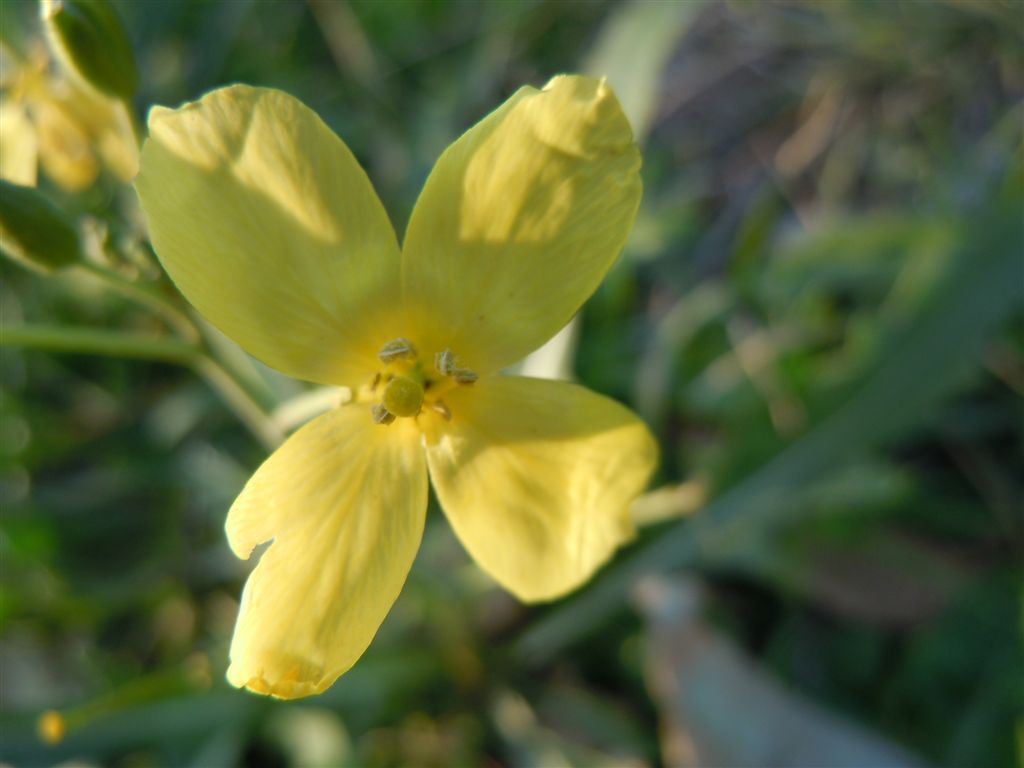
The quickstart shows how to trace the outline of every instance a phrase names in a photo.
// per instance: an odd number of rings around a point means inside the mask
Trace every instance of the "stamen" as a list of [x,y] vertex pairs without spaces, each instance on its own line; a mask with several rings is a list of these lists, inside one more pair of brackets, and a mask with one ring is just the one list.
[[[449,348],[434,355],[434,365],[444,378],[427,373],[412,342],[403,336],[386,343],[378,354],[379,359],[389,367],[376,374],[369,386],[369,391],[381,399],[372,408],[372,415],[375,423],[387,425],[399,418],[417,417],[425,408],[438,414],[449,422],[452,418],[452,413],[445,403],[438,398],[454,384],[463,385],[473,384],[479,378],[474,371],[459,366],[455,353]],[[393,367],[389,364],[402,360],[400,365]]]
[[446,349],[435,354],[435,368],[441,373],[446,376],[450,375],[451,371],[455,366],[455,361],[454,354],[451,349]]
[[398,360],[404,359],[415,360],[417,356],[416,350],[411,341],[403,337],[401,337],[386,343],[378,354],[378,358],[385,363],[389,363]]
[[465,385],[474,383],[478,378],[477,374],[471,370],[466,368],[461,368],[456,365],[455,356],[451,349],[446,349],[441,352],[435,354],[435,366],[439,372],[454,379],[459,384]]
[[383,425],[387,425],[395,421],[395,415],[389,412],[383,404],[379,403],[373,406],[371,410],[372,416],[375,423]]

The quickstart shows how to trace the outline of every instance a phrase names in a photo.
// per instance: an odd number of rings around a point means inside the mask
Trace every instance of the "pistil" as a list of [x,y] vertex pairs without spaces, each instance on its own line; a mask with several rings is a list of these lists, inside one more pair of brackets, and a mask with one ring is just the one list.
[[422,407],[424,396],[424,388],[410,377],[398,376],[389,381],[384,389],[382,403],[389,412],[398,417],[408,417],[417,415]]
[[378,355],[385,368],[376,374],[368,388],[370,394],[378,393],[378,386],[383,385],[379,401],[372,406],[372,413],[375,423],[386,425],[392,423],[397,417],[416,418],[426,407],[448,421],[452,418],[451,412],[441,398],[453,386],[473,384],[478,378],[476,373],[457,364],[457,359],[452,349],[446,349],[434,355],[434,366],[437,373],[427,371],[419,359],[417,351],[412,342],[405,338],[397,338],[385,344]]

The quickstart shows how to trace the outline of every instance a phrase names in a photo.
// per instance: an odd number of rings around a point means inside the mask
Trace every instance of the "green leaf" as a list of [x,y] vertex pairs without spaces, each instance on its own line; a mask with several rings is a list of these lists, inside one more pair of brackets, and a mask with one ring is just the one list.
[[0,179],[0,248],[11,257],[30,268],[47,273],[70,266],[79,260],[81,253],[78,233],[72,221],[45,195],[34,188],[20,186]]
[[1024,300],[1020,281],[1021,255],[1024,250],[1024,222],[1020,215],[1021,199],[1010,193],[962,230],[958,248],[913,313],[902,314],[844,393],[810,431],[719,496],[702,513],[681,522],[641,547],[582,595],[543,617],[519,639],[517,650],[525,663],[539,665],[622,609],[636,578],[651,573],[661,573],[725,553],[738,536],[749,535],[751,526],[764,533],[793,520],[792,494],[828,473],[920,427],[936,404],[976,369],[987,338]]

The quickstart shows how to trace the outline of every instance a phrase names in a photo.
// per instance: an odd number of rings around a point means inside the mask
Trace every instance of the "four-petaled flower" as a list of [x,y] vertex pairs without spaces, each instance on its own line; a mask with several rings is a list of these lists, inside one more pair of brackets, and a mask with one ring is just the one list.
[[324,691],[362,655],[401,590],[420,542],[427,504],[428,474],[456,534],[482,568],[523,601],[551,600],[579,586],[633,533],[629,505],[645,485],[656,461],[656,445],[643,423],[618,403],[569,383],[495,375],[556,333],[594,290],[623,247],[641,198],[640,157],[621,107],[603,80],[562,75],[542,89],[523,88],[444,151],[418,199],[402,248],[367,177],[343,142],[307,107],[280,91],[240,86],[224,87],[176,110],[152,110],[137,185],[158,257],[183,293],[210,321],[263,362],[293,377],[352,388],[354,400],[301,427],[258,469],[231,508],[226,526],[231,549],[241,558],[273,539],[245,586],[231,650],[230,682],[288,699]]

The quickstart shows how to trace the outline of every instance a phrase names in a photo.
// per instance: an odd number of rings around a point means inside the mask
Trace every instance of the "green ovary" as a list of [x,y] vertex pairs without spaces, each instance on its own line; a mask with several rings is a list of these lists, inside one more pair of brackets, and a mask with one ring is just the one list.
[[388,412],[399,417],[405,417],[414,416],[419,413],[423,403],[424,393],[423,387],[411,378],[399,376],[388,382],[383,393],[382,403]]

